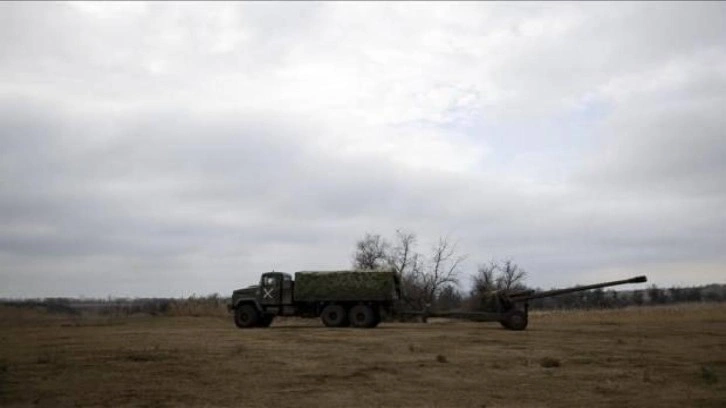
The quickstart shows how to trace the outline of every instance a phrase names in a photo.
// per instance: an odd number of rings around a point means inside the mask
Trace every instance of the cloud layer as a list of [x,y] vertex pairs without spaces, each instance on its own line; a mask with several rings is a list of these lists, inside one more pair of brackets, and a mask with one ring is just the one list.
[[335,269],[348,267],[355,241],[367,231],[391,235],[398,227],[417,232],[423,252],[439,235],[451,235],[468,256],[464,273],[492,258],[511,257],[530,272],[530,284],[547,287],[648,273],[658,285],[724,282],[726,259],[726,145],[723,109],[726,102],[726,7],[722,3],[512,4],[468,3],[274,3],[246,4],[83,3],[0,3],[0,248],[0,296],[174,296],[220,292],[254,281],[260,272],[270,270]]

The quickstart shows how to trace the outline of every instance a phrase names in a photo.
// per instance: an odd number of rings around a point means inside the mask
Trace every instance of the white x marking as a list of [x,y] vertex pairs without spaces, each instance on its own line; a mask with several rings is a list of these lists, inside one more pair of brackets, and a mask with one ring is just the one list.
[[266,299],[268,298],[271,299],[274,297],[272,295],[274,288],[270,288],[268,289],[264,289],[264,293],[263,298]]

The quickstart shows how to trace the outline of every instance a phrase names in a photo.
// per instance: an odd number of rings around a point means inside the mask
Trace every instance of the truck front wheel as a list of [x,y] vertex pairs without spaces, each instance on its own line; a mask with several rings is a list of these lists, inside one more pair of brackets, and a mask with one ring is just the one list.
[[260,318],[260,314],[254,306],[247,304],[238,306],[235,310],[235,323],[238,328],[249,328],[257,326]]
[[327,305],[323,310],[321,314],[321,318],[326,327],[343,327],[349,324],[348,318],[345,310],[342,306],[338,305]]
[[366,305],[357,305],[350,309],[349,319],[351,323],[354,327],[363,328],[371,328],[377,326],[377,317],[375,312],[370,306]]

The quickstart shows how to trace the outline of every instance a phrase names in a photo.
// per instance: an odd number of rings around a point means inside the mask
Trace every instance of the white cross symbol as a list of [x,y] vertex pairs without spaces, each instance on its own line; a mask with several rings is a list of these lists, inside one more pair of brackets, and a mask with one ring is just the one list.
[[269,298],[272,299],[273,297],[272,295],[274,288],[270,288],[268,289],[264,289],[264,293],[263,298],[265,299]]

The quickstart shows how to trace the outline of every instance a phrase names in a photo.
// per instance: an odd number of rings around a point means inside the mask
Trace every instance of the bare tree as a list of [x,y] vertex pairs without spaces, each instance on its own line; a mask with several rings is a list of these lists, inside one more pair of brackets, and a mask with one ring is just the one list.
[[447,238],[440,238],[437,245],[432,248],[432,253],[430,257],[425,257],[415,250],[416,236],[412,233],[397,229],[395,241],[393,246],[378,234],[366,234],[364,238],[356,243],[356,250],[353,257],[353,268],[367,270],[380,268],[386,266],[393,268],[399,276],[402,288],[402,300],[410,307],[421,309],[427,305],[432,305],[445,286],[456,286],[458,282],[459,265],[465,257],[456,254],[456,245],[451,243]]
[[493,260],[488,264],[482,264],[478,266],[477,274],[472,277],[472,296],[479,296],[487,292],[495,290],[497,286],[497,280],[496,273],[499,267]]
[[441,237],[436,245],[432,248],[432,255],[430,259],[428,267],[420,269],[417,274],[422,288],[422,296],[420,300],[425,305],[429,305],[433,303],[443,286],[447,284],[458,285],[459,264],[466,258],[456,254],[456,244],[451,244],[447,238]]
[[389,254],[388,263],[396,271],[399,276],[402,288],[401,295],[404,302],[410,307],[418,307],[423,303],[419,301],[422,297],[422,283],[420,282],[421,272],[421,255],[415,251],[416,238],[415,234],[406,231],[396,230],[396,241]]
[[441,291],[436,300],[436,308],[439,310],[453,310],[461,307],[463,299],[461,292],[453,285],[445,285]]
[[497,288],[501,290],[520,290],[525,288],[523,282],[527,274],[527,273],[511,260],[507,260],[503,262],[501,267],[499,267],[500,271],[500,275],[497,279]]
[[365,237],[356,243],[356,250],[353,257],[353,265],[354,269],[373,270],[378,269],[384,266],[388,263],[389,255],[389,243],[378,234],[374,234],[366,233]]
[[527,289],[524,283],[527,273],[510,259],[502,262],[492,261],[487,264],[481,264],[478,268],[477,273],[471,277],[472,281],[472,288],[469,301],[469,308],[488,310],[493,308],[496,303],[490,293],[499,290],[510,290],[515,291]]
[[396,237],[395,246],[393,246],[388,257],[388,264],[393,267],[398,274],[402,277],[411,272],[411,270],[416,268],[418,260],[418,254],[415,253],[414,248],[416,240],[415,234],[400,230],[396,230]]

